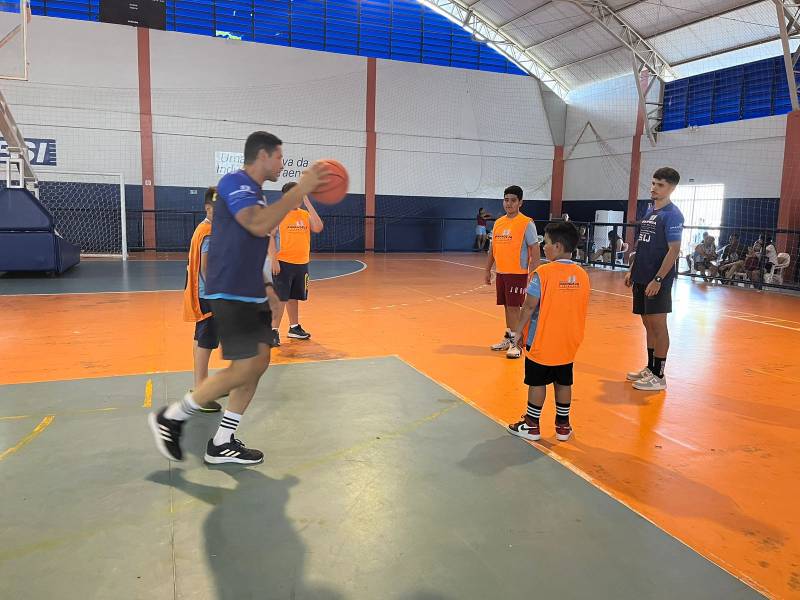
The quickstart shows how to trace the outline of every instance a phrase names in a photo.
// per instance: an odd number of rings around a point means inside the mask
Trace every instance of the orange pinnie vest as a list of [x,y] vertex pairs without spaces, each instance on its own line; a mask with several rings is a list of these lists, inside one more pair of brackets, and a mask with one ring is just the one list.
[[195,322],[207,319],[212,313],[203,313],[200,306],[199,291],[200,268],[201,262],[201,250],[203,242],[211,233],[211,223],[204,219],[196,228],[191,239],[187,268],[187,277],[184,291],[183,312],[184,321]]
[[[553,366],[572,363],[583,340],[590,292],[590,282],[587,273],[577,264],[554,261],[540,266],[535,272],[539,277],[541,288],[538,319],[534,336],[530,349],[526,348],[525,354],[531,360],[542,365]],[[530,323],[526,328],[525,339],[527,340]]]
[[492,251],[496,264],[496,273],[509,274],[528,274],[527,265],[521,265],[526,228],[532,219],[520,213],[513,218],[503,216],[496,220],[492,234]]

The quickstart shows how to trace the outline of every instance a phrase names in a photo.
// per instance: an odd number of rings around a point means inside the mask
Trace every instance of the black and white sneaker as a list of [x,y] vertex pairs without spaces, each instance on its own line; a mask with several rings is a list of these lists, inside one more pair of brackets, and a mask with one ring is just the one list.
[[244,443],[232,436],[229,442],[218,446],[214,445],[213,438],[208,441],[207,449],[203,460],[208,464],[224,464],[228,463],[247,464],[257,464],[263,462],[264,457],[263,452],[245,447]]
[[281,345],[279,330],[272,328],[271,333],[270,341],[269,343],[270,347],[280,347]]
[[156,446],[160,453],[169,460],[178,461],[183,461],[183,454],[180,445],[180,440],[184,422],[170,419],[168,419],[164,416],[167,408],[165,407],[156,413],[150,413],[148,416],[148,422],[155,439]]
[[308,339],[312,336],[304,330],[300,324],[289,328],[288,332],[287,337],[295,339]]

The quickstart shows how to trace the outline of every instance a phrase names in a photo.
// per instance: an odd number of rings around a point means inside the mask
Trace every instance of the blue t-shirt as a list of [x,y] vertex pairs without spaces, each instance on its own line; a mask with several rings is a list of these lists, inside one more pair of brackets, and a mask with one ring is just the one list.
[[[632,279],[634,283],[645,285],[652,281],[660,268],[667,253],[669,243],[681,240],[684,222],[684,218],[678,207],[674,203],[670,203],[658,210],[649,209],[640,225],[632,274]],[[675,269],[674,264],[664,279],[663,285],[671,285],[672,281],[675,276]]]
[[266,302],[266,297],[262,271],[268,248],[268,238],[254,236],[238,223],[234,217],[242,209],[256,205],[266,206],[260,187],[243,169],[222,177],[217,187],[218,197],[215,207],[211,240],[208,251],[204,298],[236,300],[247,302]]
[[[202,299],[205,295],[205,279],[203,275],[202,270],[200,270],[198,281],[198,296]],[[201,247],[201,254],[208,254],[208,249],[210,245],[210,236],[206,236],[203,240]]]

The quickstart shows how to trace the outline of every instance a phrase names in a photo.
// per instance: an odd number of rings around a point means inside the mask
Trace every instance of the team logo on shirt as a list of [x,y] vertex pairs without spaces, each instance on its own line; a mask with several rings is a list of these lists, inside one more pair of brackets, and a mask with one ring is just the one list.
[[559,281],[559,289],[576,289],[580,287],[580,285],[577,281],[576,275],[571,275],[565,280]]
[[513,237],[510,229],[505,229],[501,232],[493,234],[493,241],[509,241],[513,239]]
[[298,230],[305,230],[306,228],[305,223],[301,220],[298,219],[295,223],[288,225],[288,229],[297,231]]

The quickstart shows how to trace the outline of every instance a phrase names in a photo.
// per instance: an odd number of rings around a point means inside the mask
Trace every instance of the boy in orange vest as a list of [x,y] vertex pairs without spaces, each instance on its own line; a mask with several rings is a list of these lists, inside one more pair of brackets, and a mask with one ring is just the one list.
[[547,384],[554,384],[556,409],[555,433],[558,441],[567,441],[572,433],[569,417],[574,358],[583,339],[590,291],[590,281],[585,271],[571,260],[572,253],[579,241],[579,232],[571,222],[548,223],[544,236],[544,253],[549,262],[536,269],[528,287],[515,337],[516,343],[525,349],[525,384],[529,386],[527,410],[521,421],[508,425],[509,433],[535,442],[541,438],[539,420],[546,395]]
[[[211,187],[205,192],[204,205],[206,217],[196,228],[191,239],[187,267],[187,278],[184,293],[183,311],[184,321],[195,323],[195,329],[193,350],[194,368],[194,386],[195,390],[208,376],[208,365],[212,351],[219,346],[219,339],[214,318],[207,301],[202,298],[205,286],[206,262],[211,233],[214,208],[217,194],[216,187]],[[222,409],[220,403],[213,402],[209,407],[201,407],[200,412],[218,412]]]

